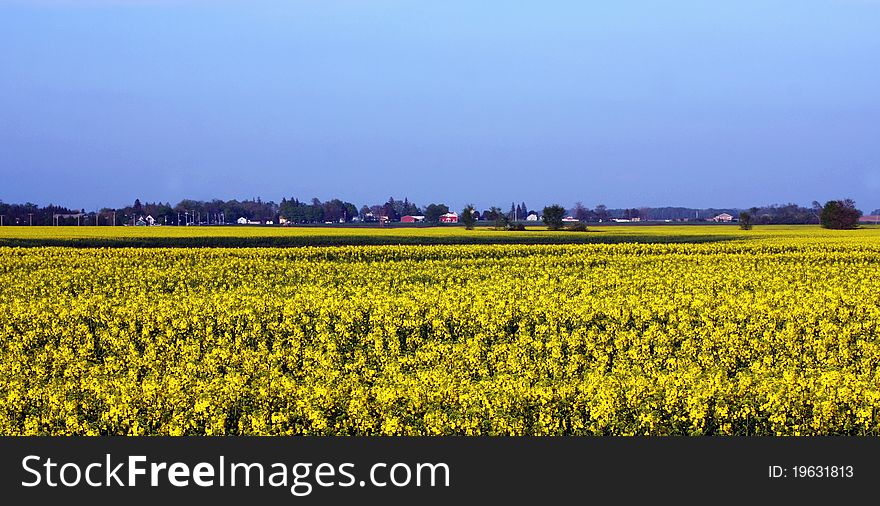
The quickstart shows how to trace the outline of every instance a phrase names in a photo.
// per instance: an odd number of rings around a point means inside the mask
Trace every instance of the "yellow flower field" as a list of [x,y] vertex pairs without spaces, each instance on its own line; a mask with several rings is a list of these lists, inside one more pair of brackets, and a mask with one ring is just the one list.
[[[138,248],[0,247],[0,434],[196,434],[599,435],[664,434],[709,435],[880,434],[880,228],[838,233],[811,227],[756,227],[752,234],[729,227],[608,227],[607,234],[716,234],[727,240],[694,243],[396,245],[281,248]],[[423,234],[490,234],[494,232],[441,229]],[[0,237],[32,232],[6,227]]]

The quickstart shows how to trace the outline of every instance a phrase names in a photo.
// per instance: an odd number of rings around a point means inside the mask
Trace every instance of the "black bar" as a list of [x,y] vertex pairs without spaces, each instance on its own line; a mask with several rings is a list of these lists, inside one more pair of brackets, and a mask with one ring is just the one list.
[[[815,500],[825,498],[839,502],[874,494],[880,474],[880,438],[844,437],[637,437],[557,438],[473,437],[396,438],[386,437],[181,437],[128,438],[0,437],[0,490],[30,501],[86,501],[90,504],[147,503],[159,500],[186,501],[261,501],[321,504],[345,501],[379,501],[383,504],[477,504],[515,504],[575,500],[577,504],[600,503],[616,497],[622,502],[660,500],[681,503],[709,503],[726,501]],[[263,463],[265,486],[258,487],[256,470],[252,486],[243,486],[242,468],[238,469],[238,486],[230,487],[228,470],[222,488],[216,473],[212,486],[196,486],[191,473],[197,463],[206,462],[219,474],[221,455],[227,467],[233,463]],[[43,465],[48,457],[56,464],[77,463],[82,473],[89,463],[102,463],[92,470],[92,481],[103,486],[86,487],[83,476],[76,487],[46,487]],[[137,477],[136,487],[105,486],[107,453],[112,466],[126,462],[129,456],[145,456],[145,475]],[[159,486],[150,486],[150,464],[182,462],[189,466],[189,487],[174,487],[159,470]],[[429,470],[423,469],[425,483],[416,488],[412,474],[419,463],[445,463],[449,470],[449,486],[445,488],[441,471],[434,487],[427,486]],[[411,478],[408,487],[371,486],[368,471],[377,463],[389,464],[376,470],[377,482],[389,482],[388,467],[397,462],[408,465],[395,470],[397,482],[404,482],[408,468]],[[274,462],[284,465],[288,486],[270,486],[267,482]],[[294,464],[311,463],[311,468],[296,468],[313,487],[298,486],[299,496],[291,493]],[[315,472],[318,463],[333,464],[335,475],[324,474],[320,481],[338,483],[329,487],[317,486]],[[28,466],[41,474],[40,486],[23,487],[37,479],[34,473],[26,471],[22,460],[31,455]],[[337,471],[342,463],[350,463],[350,480]],[[66,468],[66,481],[75,482],[75,468]],[[116,474],[126,484],[128,466]],[[59,482],[59,467],[53,467],[54,481]],[[840,476],[816,476],[835,473]]]

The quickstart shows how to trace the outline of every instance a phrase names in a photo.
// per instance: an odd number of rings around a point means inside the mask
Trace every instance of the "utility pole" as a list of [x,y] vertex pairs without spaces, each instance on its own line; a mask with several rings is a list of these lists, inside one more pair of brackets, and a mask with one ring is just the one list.
[[114,209],[113,214],[113,226],[116,226],[116,212]]
[[29,219],[29,226],[32,226],[32,217],[33,213],[28,213]]

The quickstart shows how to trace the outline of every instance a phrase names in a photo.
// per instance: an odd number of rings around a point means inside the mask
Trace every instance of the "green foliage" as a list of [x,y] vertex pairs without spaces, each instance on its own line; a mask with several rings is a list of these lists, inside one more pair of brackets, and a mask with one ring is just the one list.
[[585,232],[588,231],[586,224],[578,222],[579,223],[574,223],[566,227],[566,230],[571,231],[581,232]]
[[474,211],[473,205],[468,204],[462,211],[459,218],[464,225],[467,230],[472,230],[477,220]]
[[494,228],[497,230],[506,230],[510,222],[509,216],[505,215],[499,207],[494,206],[490,208],[489,212],[494,218]]
[[752,219],[752,215],[747,212],[741,212],[739,216],[739,225],[740,229],[745,230],[751,230],[753,226]]
[[427,206],[424,211],[425,221],[428,223],[439,223],[440,217],[445,214],[449,212],[448,206],[444,204],[436,204],[432,203]]
[[822,227],[830,229],[844,230],[857,228],[861,212],[855,206],[855,202],[850,199],[838,200],[827,201],[820,214],[820,222]]
[[550,230],[560,230],[563,226],[563,219],[565,214],[565,210],[561,205],[553,204],[555,205],[548,206],[543,209],[543,213],[542,220]]

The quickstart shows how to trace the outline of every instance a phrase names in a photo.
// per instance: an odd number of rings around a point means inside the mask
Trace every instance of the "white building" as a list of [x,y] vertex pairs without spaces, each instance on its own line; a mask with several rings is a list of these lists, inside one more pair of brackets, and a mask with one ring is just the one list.
[[727,223],[732,222],[733,218],[733,216],[727,213],[722,213],[712,218],[712,221],[716,222],[720,222]]
[[248,224],[249,223],[246,217],[240,217],[236,222],[239,224],[244,225]]
[[538,221],[539,219],[538,215],[534,213],[530,213],[526,218],[526,221]]
[[439,221],[442,223],[458,223],[459,219],[458,214],[454,212],[449,212],[440,216]]

